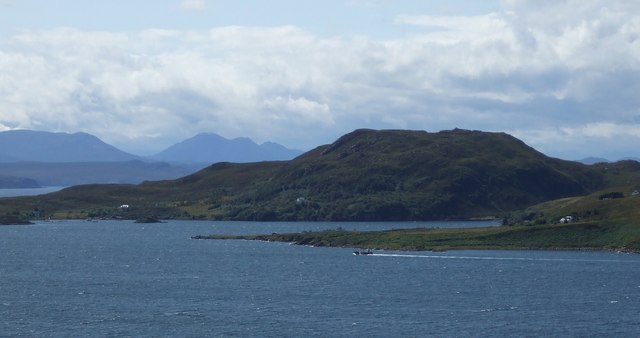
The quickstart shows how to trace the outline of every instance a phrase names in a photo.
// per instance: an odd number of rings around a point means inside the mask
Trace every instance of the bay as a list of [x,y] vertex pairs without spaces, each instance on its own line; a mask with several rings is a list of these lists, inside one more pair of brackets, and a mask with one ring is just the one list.
[[191,236],[202,234],[247,234],[331,229],[335,228],[373,230],[397,228],[479,226],[498,225],[494,222],[353,223],[274,223],[174,221],[158,224],[136,224],[129,221],[54,221],[25,226],[0,226],[0,336],[68,337],[73,336],[223,337],[268,336],[358,337],[427,336],[448,337],[493,336],[637,336],[640,332],[640,255],[607,252],[559,251],[453,251],[445,253],[378,251],[372,256],[354,256],[349,248],[318,248],[252,241],[191,240]]

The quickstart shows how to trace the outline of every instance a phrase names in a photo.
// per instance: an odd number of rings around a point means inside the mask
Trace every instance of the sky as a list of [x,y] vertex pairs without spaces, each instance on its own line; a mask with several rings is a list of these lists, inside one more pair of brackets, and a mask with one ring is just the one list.
[[216,133],[228,138],[249,137],[258,143],[270,141],[304,151],[332,141],[357,128],[425,130],[431,132],[456,128],[510,133],[546,155],[574,160],[592,156],[614,160],[625,157],[640,157],[640,1],[592,0],[323,0],[121,0],[99,1],[65,0],[0,0],[0,131],[16,129],[90,133],[123,150],[139,155],[154,154],[177,142],[203,132]]

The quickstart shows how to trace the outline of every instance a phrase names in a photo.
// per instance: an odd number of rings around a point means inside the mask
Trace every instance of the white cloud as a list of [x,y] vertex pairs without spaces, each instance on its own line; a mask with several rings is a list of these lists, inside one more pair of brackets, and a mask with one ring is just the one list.
[[571,126],[551,126],[544,128],[514,130],[510,132],[515,136],[527,140],[531,145],[545,153],[555,156],[561,156],[570,159],[578,160],[584,158],[593,156],[606,158],[610,160],[616,160],[626,157],[639,155],[635,150],[640,139],[640,124],[634,123],[619,123],[602,121]]
[[625,137],[640,138],[640,124],[624,124],[609,122],[594,122],[576,126],[562,126],[550,127],[545,129],[529,130],[517,130],[513,133],[528,139],[537,144],[542,144],[548,146],[568,140],[583,139],[589,139],[598,142],[608,139],[624,138]]
[[206,10],[207,6],[205,1],[203,0],[182,0],[180,4],[180,7],[185,10],[192,11],[202,11]]
[[441,38],[437,40],[443,43],[454,43],[459,42],[463,39],[486,37],[486,34],[494,35],[504,29],[508,29],[508,24],[502,14],[492,13],[487,15],[475,16],[442,16],[420,15],[403,15],[399,16],[395,19],[396,24],[408,24],[422,26],[429,28],[434,29],[435,35]]
[[629,137],[640,138],[640,125],[628,124],[621,124],[609,122],[600,122],[596,123],[589,123],[579,127],[569,127],[561,128],[566,135],[571,136],[577,135],[592,138],[603,138],[610,139],[625,136]]
[[301,125],[314,125],[318,123],[324,126],[332,126],[335,122],[330,113],[329,104],[316,102],[303,97],[297,98],[277,96],[278,97],[271,98],[264,100],[264,106],[268,109],[272,110],[274,114],[274,119],[278,122],[290,120],[289,123],[299,120]]
[[395,23],[421,29],[401,38],[381,41],[362,36],[322,38],[294,26],[264,27],[229,26],[197,31],[151,29],[128,33],[97,32],[66,28],[43,31],[23,31],[0,43],[0,128],[32,128],[68,131],[85,130],[120,145],[131,139],[154,138],[161,147],[199,132],[218,132],[228,137],[249,136],[259,141],[270,140],[308,149],[358,127],[423,129],[434,130],[457,127],[477,129],[514,131],[526,141],[544,145],[561,139],[569,146],[569,139],[591,140],[622,131],[627,142],[640,141],[640,135],[624,126],[638,115],[640,80],[640,7],[626,2],[558,2],[516,1],[505,1],[504,11],[478,16],[399,16]]

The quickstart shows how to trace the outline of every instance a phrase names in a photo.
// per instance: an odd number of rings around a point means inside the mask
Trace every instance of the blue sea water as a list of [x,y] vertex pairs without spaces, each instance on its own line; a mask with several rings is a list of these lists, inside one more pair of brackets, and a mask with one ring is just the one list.
[[488,223],[300,223],[172,222],[160,224],[137,224],[127,221],[106,221],[100,222],[67,221],[0,227],[0,337],[87,337],[91,336],[170,337],[304,337],[401,337],[566,336],[640,336],[640,255],[605,252],[529,251],[453,251],[445,253],[378,251],[372,256],[354,256],[351,249],[309,247],[251,241],[191,240],[192,235],[217,233],[264,233],[337,228],[379,229],[424,226],[478,226]]

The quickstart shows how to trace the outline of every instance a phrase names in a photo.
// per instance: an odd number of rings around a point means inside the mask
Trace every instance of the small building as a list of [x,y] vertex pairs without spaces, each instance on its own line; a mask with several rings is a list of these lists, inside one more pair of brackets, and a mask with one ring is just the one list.
[[559,221],[559,223],[564,224],[571,223],[575,221],[575,219],[574,217],[569,215],[569,216],[562,217]]
[[122,210],[127,210],[129,209],[129,205],[127,204],[121,204],[123,205],[119,206],[119,209]]

